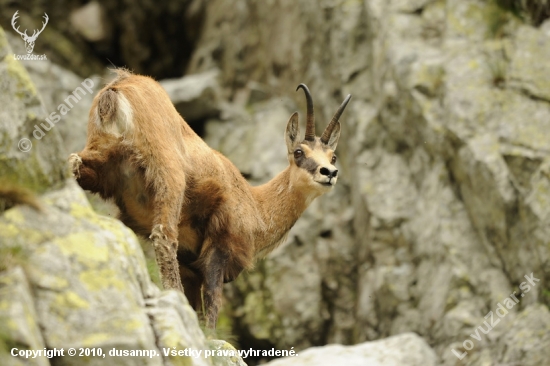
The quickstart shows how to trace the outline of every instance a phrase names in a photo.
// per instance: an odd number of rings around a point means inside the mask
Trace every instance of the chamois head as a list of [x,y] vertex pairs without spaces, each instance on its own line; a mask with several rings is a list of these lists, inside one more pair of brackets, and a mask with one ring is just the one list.
[[311,187],[320,194],[329,190],[336,184],[338,171],[335,165],[337,159],[335,152],[340,134],[340,124],[339,119],[350,99],[351,95],[347,96],[336,112],[331,121],[326,128],[320,138],[315,135],[315,123],[312,98],[308,88],[305,84],[300,84],[296,90],[303,89],[305,93],[307,104],[306,130],[304,140],[299,141],[299,120],[297,112],[293,113],[288,122],[285,135],[289,162],[291,167],[299,175],[295,178],[304,184]]

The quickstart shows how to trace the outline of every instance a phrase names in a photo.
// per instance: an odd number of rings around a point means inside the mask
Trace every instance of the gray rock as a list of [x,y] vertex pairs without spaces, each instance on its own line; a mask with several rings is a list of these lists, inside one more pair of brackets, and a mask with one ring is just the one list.
[[[3,325],[1,332],[1,338],[11,340],[17,347],[16,354],[21,350],[41,350],[45,348],[44,341],[41,334],[34,306],[32,293],[22,268],[19,265],[6,271],[0,272],[0,321]],[[11,349],[3,349],[0,346],[0,358],[4,358],[5,365],[33,365],[42,366],[49,365],[48,359],[44,356],[26,359],[13,357],[13,358],[3,354],[3,352],[11,352]],[[4,251],[3,256],[9,255]]]
[[550,84],[549,73],[548,67],[541,60],[547,58],[549,55],[550,34],[549,34],[528,26],[522,26],[518,30],[514,40],[514,46],[509,71],[509,80],[511,86],[517,88],[531,96],[550,101],[550,90],[548,85]]
[[42,124],[47,116],[44,106],[39,98],[39,94],[28,73],[19,61],[15,60],[4,31],[0,28],[0,103],[2,107],[0,111],[0,171],[4,181],[42,192],[46,189],[55,186],[59,186],[66,176],[65,166],[64,162],[67,155],[62,143],[59,129],[42,130]]
[[249,109],[250,113],[238,107],[233,107],[229,111],[226,106],[223,114],[224,120],[208,120],[205,129],[206,134],[205,140],[210,146],[221,152],[233,162],[242,173],[250,177],[252,183],[265,182],[288,166],[286,146],[284,140],[284,132],[288,121],[292,113],[292,101],[286,99],[274,98],[263,102],[255,104]]
[[229,354],[237,355],[238,352],[232,345],[225,341],[221,340],[208,340],[208,344],[212,353],[213,364],[216,366],[246,366],[242,358],[237,356],[220,356],[218,355]]
[[165,79],[160,82],[174,104],[179,113],[188,121],[200,120],[215,117],[220,113],[220,104],[221,92],[218,80],[219,74],[219,70],[213,70],[199,74],[190,75],[177,79]]
[[[86,139],[88,115],[95,94],[102,86],[103,81],[99,76],[93,75],[86,77],[82,77],[48,60],[31,61],[21,60],[21,64],[25,67],[33,83],[36,87],[39,98],[44,105],[45,115],[41,122],[48,126],[44,120],[52,113],[56,113],[60,119],[55,125],[54,129],[58,131],[63,141],[62,145],[67,153],[80,151],[84,148]],[[18,38],[8,34],[9,43],[17,54],[25,54],[24,45]],[[63,115],[58,108],[63,103],[69,111]],[[76,99],[71,98],[74,94]]]
[[79,33],[87,40],[93,42],[101,41],[105,39],[108,33],[102,6],[97,1],[93,1],[73,11],[70,15],[71,24],[76,30]]
[[339,365],[343,364],[351,366],[425,366],[436,365],[437,358],[434,352],[424,340],[416,334],[412,333],[405,333],[400,335],[376,341],[368,342],[352,346],[332,345],[307,349],[300,352],[294,357],[288,357],[267,363],[270,366],[291,366],[295,365],[305,366],[314,365],[318,366],[331,365]]
[[[155,298],[146,299],[147,307],[147,313],[156,336],[156,343],[161,352],[166,349],[171,350],[184,350],[190,348],[194,350],[204,350],[209,348],[205,343],[205,339],[198,323],[197,317],[194,311],[189,305],[186,298],[180,293],[173,291],[167,291]],[[164,357],[166,364],[178,364],[182,362],[190,362],[194,365],[207,365],[212,364],[203,356],[186,360],[181,356],[173,356],[172,354]]]
[[537,304],[525,308],[515,319],[508,332],[501,337],[501,341],[499,345],[499,351],[502,362],[515,363],[519,362],[524,365],[541,365],[546,363],[550,356],[550,350],[547,348],[550,343],[550,313],[547,307],[543,305]]
[[[116,220],[98,215],[92,209],[83,192],[72,179],[63,189],[45,194],[42,199],[43,211],[39,212],[22,205],[6,211],[0,218],[0,252],[16,254],[7,264],[9,272],[2,275],[1,307],[0,317],[8,319],[8,344],[16,343],[25,349],[58,348],[93,348],[105,354],[110,365],[213,365],[213,359],[171,353],[187,350],[211,350],[199,326],[197,317],[183,295],[174,291],[160,291],[150,280],[142,249],[133,232]],[[103,357],[70,357],[65,354],[55,362],[61,365],[105,365]],[[152,354],[125,357],[115,354],[115,349],[119,352],[149,350]],[[231,357],[218,357],[219,364],[240,364],[238,354]],[[0,354],[1,364],[17,364],[11,355]],[[45,359],[38,359],[36,364],[48,364]]]

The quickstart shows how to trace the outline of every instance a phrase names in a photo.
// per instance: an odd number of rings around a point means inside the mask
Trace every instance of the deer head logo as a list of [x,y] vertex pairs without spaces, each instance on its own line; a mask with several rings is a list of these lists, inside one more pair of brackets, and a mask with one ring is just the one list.
[[18,15],[18,11],[16,11],[12,18],[11,23],[12,27],[17,33],[21,35],[25,43],[26,50],[28,54],[32,53],[34,48],[35,42],[38,36],[44,29],[47,24],[49,19],[46,12],[44,16],[45,22],[43,22],[42,30],[34,30],[32,35],[30,36],[27,35],[27,29],[23,32],[19,31],[19,25],[16,29],[16,20],[19,16]]

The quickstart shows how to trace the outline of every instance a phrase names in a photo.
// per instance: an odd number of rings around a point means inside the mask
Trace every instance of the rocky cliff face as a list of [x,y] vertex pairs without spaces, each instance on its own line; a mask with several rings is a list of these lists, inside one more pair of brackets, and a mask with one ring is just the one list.
[[[193,93],[180,92],[190,79],[163,82],[184,118],[189,115],[208,143],[228,156],[254,184],[264,182],[286,166],[283,131],[291,112],[305,109],[302,93],[293,93],[297,83],[306,82],[313,94],[319,131],[325,126],[346,93],[354,96],[342,118],[343,133],[337,150],[341,175],[335,191],[315,201],[293,229],[287,243],[226,289],[225,314],[243,348],[301,349],[331,343],[354,344],[409,332],[417,332],[435,351],[437,365],[542,364],[549,360],[550,302],[550,200],[550,94],[549,65],[550,25],[545,1],[471,0],[268,1],[238,0],[213,0],[184,5],[191,15],[200,17],[188,58],[182,62],[188,74],[193,74]],[[12,141],[18,134],[2,115],[7,132],[6,166],[25,176],[28,164],[39,166],[35,177],[45,177],[47,187],[65,181],[59,164],[50,163],[63,154],[58,151],[21,155]],[[13,118],[24,132],[43,117],[23,111],[38,109],[37,94],[23,76],[8,83],[10,93],[25,96],[12,104]],[[138,10],[116,27],[144,27],[147,21]],[[141,42],[125,45],[126,54],[152,49]],[[139,59],[138,70],[158,70],[160,63]],[[1,71],[12,72],[20,66],[4,61]],[[433,356],[426,350],[426,365]]]
[[[317,200],[293,229],[287,246],[270,255],[255,271],[239,279],[226,293],[236,330],[249,344],[302,348],[329,343],[352,344],[410,331],[420,333],[435,349],[442,365],[479,365],[495,362],[537,365],[548,359],[549,289],[550,252],[548,207],[550,126],[548,48],[550,23],[536,27],[520,14],[493,1],[283,1],[265,3],[212,1],[208,5],[204,31],[190,65],[193,72],[219,67],[222,80],[237,95],[246,95],[259,88],[250,85],[250,80],[261,83],[269,90],[292,97],[296,107],[305,110],[301,95],[292,92],[299,82],[306,82],[313,93],[319,128],[323,128],[338,104],[348,92],[354,96],[343,117],[343,136],[338,148],[342,178],[334,192]],[[246,122],[251,120],[248,138],[239,139],[244,122],[228,120],[222,130],[215,120],[207,124],[209,142],[226,154],[254,156],[260,167],[284,164],[282,137],[286,104],[276,97],[267,102],[251,104]],[[497,317],[498,304],[515,291],[519,301],[501,318]],[[260,182],[267,175],[244,164],[240,168]],[[495,326],[486,336],[478,327],[488,330],[485,316],[492,310]],[[281,141],[272,137],[270,120],[281,114],[276,131]],[[519,286],[532,274],[536,278],[527,294]],[[278,155],[265,152],[277,145]],[[453,350],[465,357],[460,362]],[[245,147],[231,142],[244,141]]]

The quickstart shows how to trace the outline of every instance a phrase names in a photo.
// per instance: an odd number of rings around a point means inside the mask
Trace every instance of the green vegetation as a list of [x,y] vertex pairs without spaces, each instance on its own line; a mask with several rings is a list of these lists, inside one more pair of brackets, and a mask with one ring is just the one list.
[[[203,332],[208,339],[222,339],[236,347],[238,346],[238,336],[232,333],[232,326],[231,319],[221,310],[216,328],[217,329],[211,329],[206,327],[203,319],[199,319],[200,327]],[[224,308],[230,305],[224,302]]]
[[151,279],[153,283],[154,283],[160,288],[162,288],[162,286],[160,278],[159,269],[155,258],[147,257],[146,258],[146,263],[148,272]]
[[13,267],[18,264],[22,264],[23,251],[22,247],[18,245],[6,246],[2,245],[4,246],[0,246],[0,272],[5,271]]
[[550,288],[545,288],[544,290],[543,288],[541,295],[542,293],[542,302],[546,304],[549,309],[550,309]]
[[12,348],[10,344],[12,341],[10,336],[6,330],[2,327],[0,327],[0,358],[4,357],[9,356],[9,350]]
[[161,289],[163,288],[160,277],[160,274],[155,254],[154,249],[149,241],[143,238],[137,237],[144,253],[148,273],[153,283],[154,283]]
[[488,33],[488,38],[497,39],[503,38],[505,34],[505,30],[506,26],[514,17],[519,18],[518,14],[509,8],[502,5],[500,0],[495,0],[491,4],[487,13]]
[[509,12],[518,18],[522,18],[522,6],[520,3],[524,1],[522,0],[494,0],[494,3],[504,11]]

